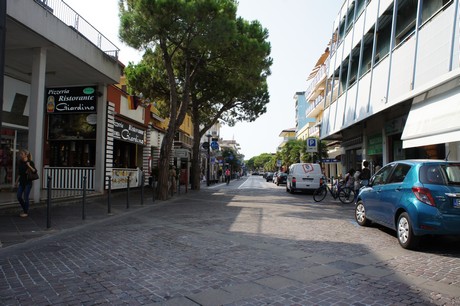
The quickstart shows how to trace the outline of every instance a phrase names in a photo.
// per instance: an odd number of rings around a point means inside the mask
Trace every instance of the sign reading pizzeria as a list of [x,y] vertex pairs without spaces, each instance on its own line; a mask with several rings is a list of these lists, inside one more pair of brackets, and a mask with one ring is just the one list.
[[47,113],[51,114],[54,113],[96,113],[97,97],[97,91],[95,86],[87,86],[85,87],[76,87],[54,88],[48,88],[46,91],[46,96],[47,100],[46,105]]
[[114,124],[114,133],[113,135],[114,139],[118,139],[124,141],[142,145],[146,144],[145,143],[146,135],[146,131],[138,128],[132,125],[115,119]]

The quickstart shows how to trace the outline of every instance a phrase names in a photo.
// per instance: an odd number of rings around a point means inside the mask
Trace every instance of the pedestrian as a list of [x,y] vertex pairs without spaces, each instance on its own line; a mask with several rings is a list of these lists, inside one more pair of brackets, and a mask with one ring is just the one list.
[[345,187],[349,187],[353,189],[354,189],[354,175],[356,171],[352,168],[346,173],[345,178]]
[[171,181],[171,192],[172,194],[176,193],[176,189],[177,185],[176,178],[177,175],[175,166],[172,166],[169,172]]
[[16,185],[18,189],[17,192],[17,198],[21,206],[23,211],[19,216],[24,218],[28,216],[29,204],[29,197],[32,186],[32,181],[28,179],[27,172],[30,171],[36,173],[37,171],[35,168],[34,162],[32,161],[32,157],[29,151],[23,149],[19,152],[18,175],[16,181]]
[[364,186],[368,186],[370,177],[371,177],[371,173],[369,167],[369,163],[368,161],[364,161],[363,163],[363,167],[360,174],[359,178],[361,181],[361,185]]
[[354,181],[354,185],[353,188],[355,192],[355,197],[358,193],[360,188],[361,188],[360,181],[359,177],[361,173],[362,172],[358,170],[354,173],[353,177]]
[[228,185],[230,181],[230,175],[231,173],[229,169],[227,168],[225,172],[225,176],[226,182]]

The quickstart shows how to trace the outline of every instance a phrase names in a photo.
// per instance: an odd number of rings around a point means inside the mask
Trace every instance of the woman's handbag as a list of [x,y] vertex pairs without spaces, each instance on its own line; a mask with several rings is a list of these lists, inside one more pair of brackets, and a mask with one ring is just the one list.
[[27,180],[30,181],[37,180],[39,178],[38,171],[36,171],[34,172],[29,169],[28,168],[26,172],[27,174]]

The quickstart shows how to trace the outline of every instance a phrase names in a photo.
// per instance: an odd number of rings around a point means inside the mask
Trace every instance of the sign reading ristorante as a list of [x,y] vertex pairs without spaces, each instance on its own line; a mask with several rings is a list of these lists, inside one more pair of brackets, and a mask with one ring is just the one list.
[[137,144],[143,145],[145,144],[146,134],[145,130],[140,129],[130,124],[115,119],[114,124],[114,136],[113,134],[114,139],[117,139]]
[[85,87],[76,87],[54,88],[49,88],[46,90],[47,104],[46,102],[47,113],[92,113],[96,112],[97,98],[96,86],[87,86]]

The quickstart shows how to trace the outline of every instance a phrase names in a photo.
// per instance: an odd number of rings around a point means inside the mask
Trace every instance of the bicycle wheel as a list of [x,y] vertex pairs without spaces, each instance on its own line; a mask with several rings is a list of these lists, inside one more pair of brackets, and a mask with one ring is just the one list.
[[319,202],[323,200],[324,200],[325,196],[326,198],[327,193],[327,189],[324,187],[319,187],[319,188],[315,190],[313,194],[313,198],[315,202]]
[[349,204],[353,202],[354,202],[355,197],[355,193],[354,190],[348,187],[343,187],[339,192],[338,196],[340,201],[344,204]]

